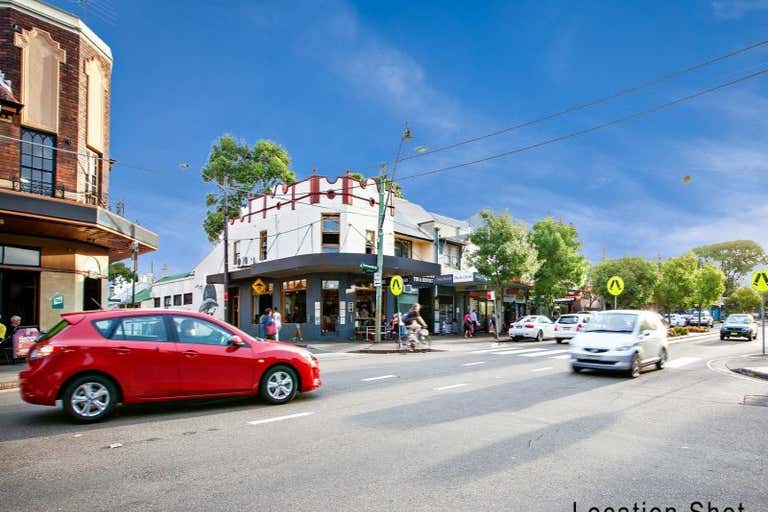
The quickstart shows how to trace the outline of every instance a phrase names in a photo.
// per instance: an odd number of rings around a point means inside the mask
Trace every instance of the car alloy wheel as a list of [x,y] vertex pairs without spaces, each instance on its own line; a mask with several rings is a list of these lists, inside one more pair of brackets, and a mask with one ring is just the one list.
[[66,412],[74,419],[81,422],[96,422],[108,416],[112,411],[116,401],[117,393],[115,385],[110,379],[98,375],[79,377],[67,387],[63,396],[63,406]]
[[539,330],[536,337],[536,341],[540,342],[543,341],[543,331]]
[[658,370],[664,369],[666,365],[668,357],[667,350],[663,348],[662,348],[661,352],[659,356],[659,360],[656,365]]
[[262,379],[261,390],[261,395],[263,399],[272,404],[281,404],[289,401],[296,395],[298,380],[294,371],[290,368],[286,366],[276,366],[267,371]]
[[629,373],[631,378],[639,378],[641,371],[640,359],[639,354],[636,353],[633,358],[631,368]]

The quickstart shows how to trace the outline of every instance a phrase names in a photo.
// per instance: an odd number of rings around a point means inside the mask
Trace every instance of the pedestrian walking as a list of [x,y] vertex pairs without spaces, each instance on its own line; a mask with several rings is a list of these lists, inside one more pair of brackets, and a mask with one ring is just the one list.
[[280,330],[282,325],[282,318],[280,313],[278,310],[274,310],[272,316],[275,326],[275,341],[279,341]]
[[470,320],[472,324],[473,328],[473,332],[478,330],[479,325],[478,322],[478,317],[476,311],[473,309],[470,314]]
[[463,317],[464,327],[464,338],[473,337],[474,331],[474,327],[471,319],[471,315],[468,310]]
[[276,330],[271,308],[266,308],[265,312],[264,321],[264,325],[265,339],[271,340],[275,340]]
[[298,341],[303,341],[303,337],[301,329],[301,324],[304,319],[302,318],[298,309],[297,308],[293,315],[293,319],[295,326],[295,332],[293,340]]
[[498,340],[498,334],[496,317],[495,313],[490,315],[490,317],[491,329],[495,339]]

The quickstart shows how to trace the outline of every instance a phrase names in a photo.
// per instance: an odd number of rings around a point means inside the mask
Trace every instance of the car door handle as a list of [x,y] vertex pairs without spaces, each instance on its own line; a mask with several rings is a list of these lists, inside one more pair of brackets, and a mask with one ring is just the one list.
[[131,352],[131,349],[127,347],[115,347],[112,351],[118,354],[123,355],[127,354]]
[[182,353],[186,356],[184,357],[192,358],[197,356],[198,354],[198,352],[193,350],[187,350]]

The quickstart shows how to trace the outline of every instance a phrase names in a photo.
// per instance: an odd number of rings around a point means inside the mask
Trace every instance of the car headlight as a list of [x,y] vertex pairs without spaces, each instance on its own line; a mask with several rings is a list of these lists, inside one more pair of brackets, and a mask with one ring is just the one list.
[[318,359],[311,352],[307,351],[302,351],[302,356],[312,365],[316,365],[318,361]]

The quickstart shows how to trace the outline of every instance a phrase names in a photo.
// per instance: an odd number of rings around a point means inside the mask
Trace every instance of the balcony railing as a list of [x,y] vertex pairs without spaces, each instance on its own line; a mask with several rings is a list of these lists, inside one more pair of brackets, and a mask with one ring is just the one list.
[[[63,185],[50,183],[51,182],[29,179],[15,174],[10,177],[10,189],[15,191],[61,199],[65,199],[109,209],[108,197],[108,193],[76,192],[76,199],[72,198],[71,191],[66,189]],[[8,186],[0,184],[0,188]]]

